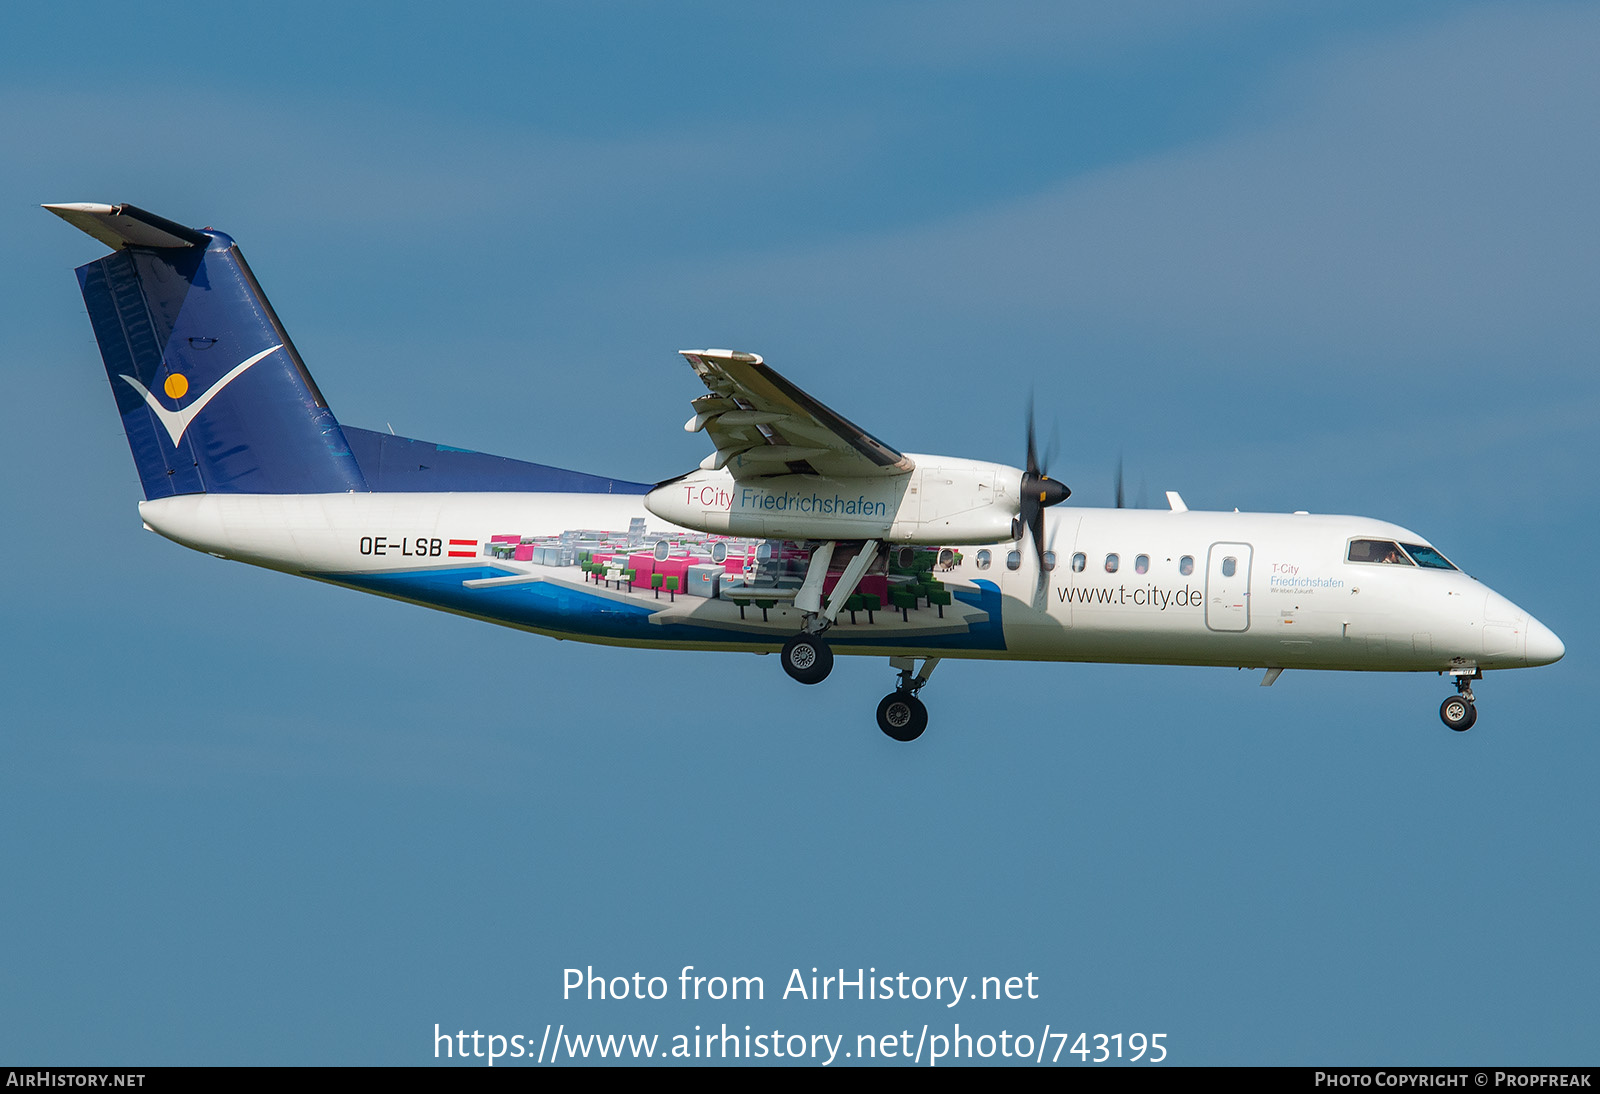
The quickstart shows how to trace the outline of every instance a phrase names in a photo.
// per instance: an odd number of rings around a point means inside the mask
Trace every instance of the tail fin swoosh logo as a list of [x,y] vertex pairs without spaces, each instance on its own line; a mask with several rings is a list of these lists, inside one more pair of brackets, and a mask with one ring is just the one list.
[[231,382],[251,367],[282,347],[281,342],[250,357],[236,366],[187,406],[177,410],[171,410],[161,405],[153,394],[134,377],[120,373],[121,378],[130,384],[142,397],[164,426],[176,448],[188,426],[204,407]]

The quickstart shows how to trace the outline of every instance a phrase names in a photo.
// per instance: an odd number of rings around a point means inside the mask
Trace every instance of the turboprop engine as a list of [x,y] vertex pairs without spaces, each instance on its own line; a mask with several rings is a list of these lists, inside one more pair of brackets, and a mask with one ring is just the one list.
[[1016,537],[1023,503],[1019,492],[1025,473],[1016,467],[939,456],[911,455],[916,467],[907,474],[844,479],[810,474],[786,474],[736,478],[725,469],[702,468],[657,486],[643,501],[649,512],[682,527],[705,533],[794,540],[869,540],[934,545],[995,543]]

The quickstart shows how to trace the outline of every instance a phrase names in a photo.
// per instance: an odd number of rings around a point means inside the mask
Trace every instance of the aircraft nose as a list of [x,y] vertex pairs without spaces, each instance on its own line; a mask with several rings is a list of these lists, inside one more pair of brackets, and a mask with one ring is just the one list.
[[1565,649],[1563,642],[1548,628],[1537,620],[1530,618],[1527,626],[1526,649],[1525,659],[1529,665],[1542,665],[1554,663],[1564,657]]

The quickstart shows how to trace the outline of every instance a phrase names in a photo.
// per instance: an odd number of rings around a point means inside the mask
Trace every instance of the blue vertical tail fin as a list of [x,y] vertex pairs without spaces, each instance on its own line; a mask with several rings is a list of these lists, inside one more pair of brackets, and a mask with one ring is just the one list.
[[369,489],[339,425],[232,239],[222,233],[188,228],[129,205],[69,204],[43,207],[113,248],[113,253],[76,269],[81,289],[147,499],[194,493],[331,493]]

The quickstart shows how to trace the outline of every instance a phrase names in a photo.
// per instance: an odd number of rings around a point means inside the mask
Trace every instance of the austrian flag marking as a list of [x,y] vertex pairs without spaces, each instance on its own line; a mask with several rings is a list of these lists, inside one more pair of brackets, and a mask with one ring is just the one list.
[[[448,557],[477,557],[478,540],[450,539]],[[471,548],[465,550],[457,548]]]

